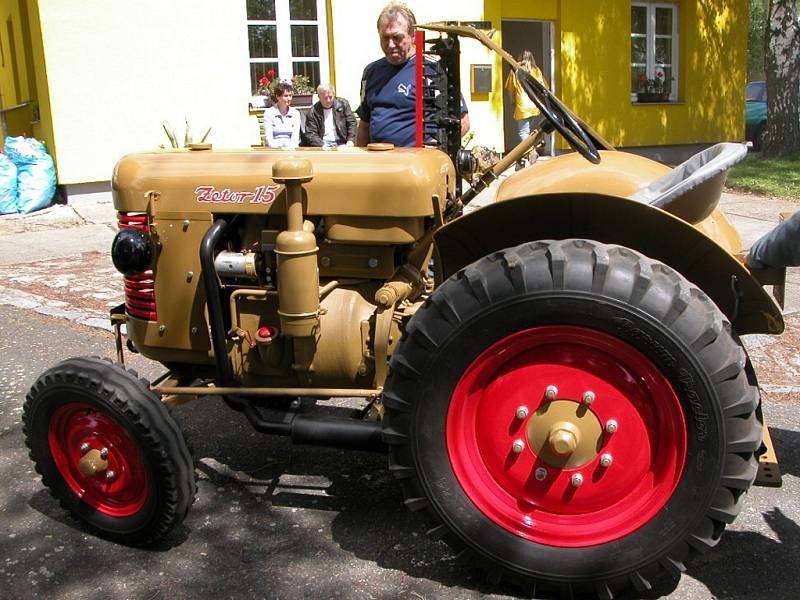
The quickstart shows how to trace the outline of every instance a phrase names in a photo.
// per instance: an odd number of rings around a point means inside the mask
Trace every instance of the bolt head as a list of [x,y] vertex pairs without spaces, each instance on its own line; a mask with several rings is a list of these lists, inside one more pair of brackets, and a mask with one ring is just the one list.
[[528,416],[529,412],[528,408],[525,406],[519,406],[516,411],[516,418],[520,420],[524,419]]
[[80,449],[80,453],[82,454],[86,454],[91,448],[91,446],[87,443],[85,442],[81,444]]
[[603,467],[609,467],[613,462],[613,458],[611,454],[609,453],[604,453],[600,458],[600,465]]
[[116,477],[116,473],[112,470],[108,470],[105,475],[105,479],[108,481],[113,481]]
[[591,405],[594,401],[596,397],[594,392],[590,391],[585,391],[582,398],[582,403],[587,406]]
[[524,449],[525,448],[525,444],[523,440],[519,439],[518,439],[513,442],[512,447],[513,452],[517,454],[521,453]]
[[534,475],[536,480],[541,481],[545,480],[548,474],[547,469],[543,467],[540,467],[535,470]]
[[610,434],[616,433],[618,430],[618,424],[616,420],[612,419],[611,419],[606,422],[605,429],[605,431]]
[[558,388],[554,385],[548,385],[545,391],[545,395],[546,399],[551,400],[557,399],[558,392]]
[[572,486],[578,488],[576,487],[580,487],[583,484],[584,480],[583,476],[579,473],[574,473],[576,474],[573,474],[570,480]]
[[107,459],[109,452],[107,448],[105,447],[103,447],[100,451],[100,456],[103,460]]
[[372,257],[368,259],[368,264],[369,268],[375,268],[378,266],[379,262],[377,258]]

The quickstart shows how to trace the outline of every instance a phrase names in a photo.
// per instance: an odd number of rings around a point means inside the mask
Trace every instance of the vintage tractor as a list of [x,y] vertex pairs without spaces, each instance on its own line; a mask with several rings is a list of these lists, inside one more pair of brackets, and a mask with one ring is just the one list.
[[[738,236],[717,206],[727,168],[746,152],[737,144],[716,145],[674,170],[645,158],[613,150],[477,27],[429,24],[443,39],[476,38],[508,60],[547,119],[545,125],[457,195],[456,182],[474,162],[469,154],[375,144],[366,148],[218,151],[205,147],[127,155],[115,166],[113,191],[120,229],[112,248],[113,261],[124,276],[126,302],[113,312],[119,363],[92,358],[67,359],[41,375],[26,398],[23,421],[30,452],[44,483],[66,508],[101,536],[131,544],[151,544],[185,518],[196,491],[193,460],[168,405],[214,394],[245,415],[256,430],[300,442],[388,452],[390,470],[402,483],[407,508],[428,513],[432,534],[478,560],[497,579],[608,597],[625,588],[648,589],[660,574],[678,575],[693,556],[714,546],[741,509],[745,493],[754,481],[764,437],[756,377],[740,339],[741,334],[782,332],[782,312],[762,286],[767,272],[745,267]],[[496,201],[465,216],[463,206],[554,128],[577,151],[540,162],[507,177],[497,188]],[[124,342],[130,350],[165,365],[167,374],[150,384],[122,366]],[[339,417],[320,416],[295,399],[357,398],[362,409]]]

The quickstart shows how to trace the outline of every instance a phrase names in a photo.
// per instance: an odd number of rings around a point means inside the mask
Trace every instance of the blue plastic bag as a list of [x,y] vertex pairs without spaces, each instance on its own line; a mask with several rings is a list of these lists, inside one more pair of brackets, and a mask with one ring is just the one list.
[[5,154],[0,154],[0,214],[12,214],[18,212],[17,170],[15,165]]
[[54,196],[56,181],[54,163],[42,143],[35,139],[21,136],[6,138],[4,149],[9,158],[17,166],[17,187],[18,193],[17,208],[19,212],[26,213],[41,209],[49,205]]

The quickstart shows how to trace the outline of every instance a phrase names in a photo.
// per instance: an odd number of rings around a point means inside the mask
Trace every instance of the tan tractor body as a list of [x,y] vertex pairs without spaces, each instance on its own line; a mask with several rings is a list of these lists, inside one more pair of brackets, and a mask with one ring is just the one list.
[[[111,256],[124,278],[125,303],[112,311],[118,363],[76,357],[52,367],[32,387],[24,409],[27,443],[44,482],[68,508],[98,534],[126,543],[151,544],[184,519],[196,491],[192,458],[168,407],[206,396],[220,396],[258,431],[291,437],[294,442],[387,452],[409,509],[426,511],[434,534],[490,570],[495,579],[608,598],[629,587],[646,591],[664,573],[676,575],[694,555],[712,547],[740,510],[768,441],[755,374],[739,337],[748,333],[781,333],[782,311],[761,285],[783,283],[783,269],[748,269],[739,236],[718,206],[726,171],[747,152],[738,144],[719,144],[674,169],[613,148],[537,82],[483,32],[472,27],[434,24],[445,73],[457,73],[457,37],[477,39],[511,65],[546,122],[497,162],[483,160],[494,153],[425,147],[400,149],[382,143],[363,148],[272,150],[218,150],[208,146],[131,154],[120,159],[113,174],[113,199],[120,221]],[[547,158],[490,185],[554,130],[577,152]],[[164,376],[149,384],[123,367],[125,347],[165,366]],[[332,417],[314,405],[332,398],[355,402]],[[493,201],[470,213],[463,209],[487,187]],[[443,130],[457,133],[457,118],[442,119]],[[462,176],[473,186],[460,194]]]

